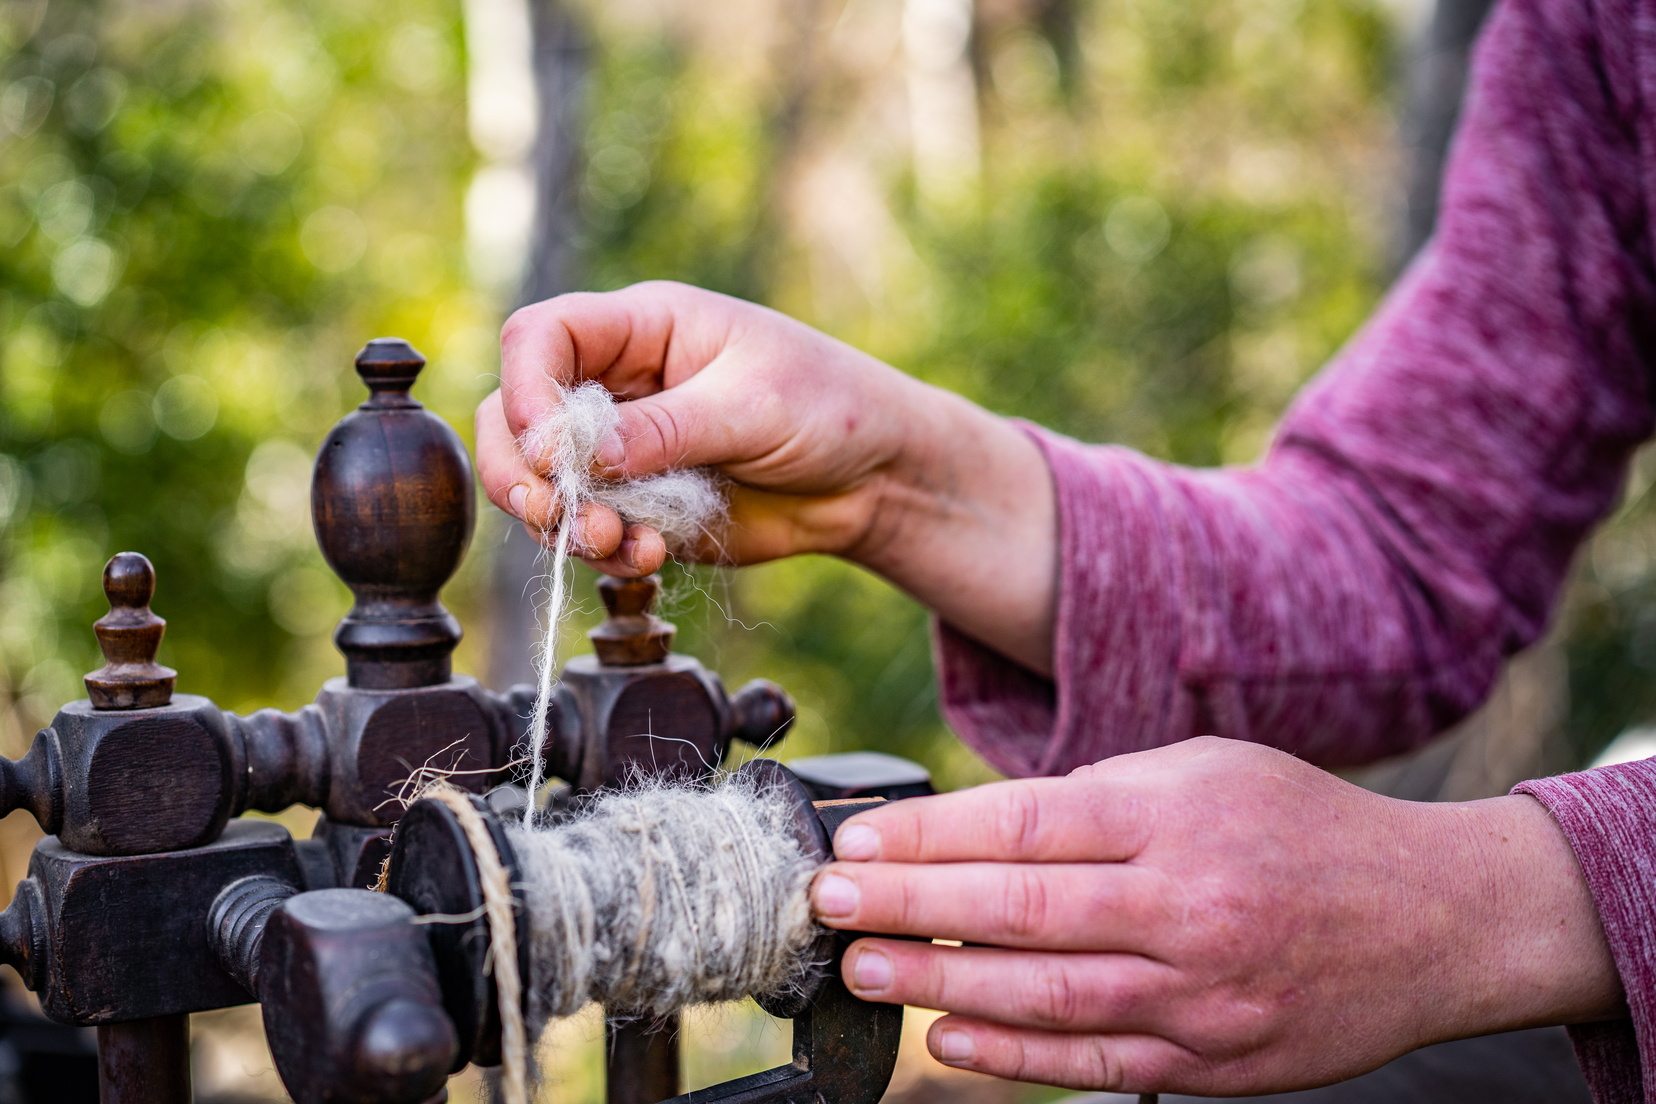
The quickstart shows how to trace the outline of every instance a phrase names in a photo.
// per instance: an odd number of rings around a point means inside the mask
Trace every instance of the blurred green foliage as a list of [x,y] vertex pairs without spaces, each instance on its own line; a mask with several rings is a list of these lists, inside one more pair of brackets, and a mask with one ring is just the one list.
[[[235,5],[7,4],[0,22],[0,486],[0,686],[5,750],[13,754],[62,701],[82,695],[78,678],[98,656],[88,626],[104,609],[98,578],[105,558],[123,547],[145,551],[159,570],[158,609],[173,622],[164,653],[182,673],[182,686],[240,706],[276,699],[291,707],[337,666],[325,641],[345,594],[321,563],[308,527],[310,453],[330,424],[358,398],[349,359],[365,337],[399,331],[433,352],[486,371],[498,306],[467,287],[460,255],[460,199],[469,171],[458,11],[436,0],[403,4],[389,27],[372,4]],[[424,397],[457,415],[487,383],[450,370],[423,383]]]

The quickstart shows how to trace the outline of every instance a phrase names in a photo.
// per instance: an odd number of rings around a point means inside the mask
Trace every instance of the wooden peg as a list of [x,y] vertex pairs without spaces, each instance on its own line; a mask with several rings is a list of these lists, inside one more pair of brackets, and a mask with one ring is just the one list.
[[660,663],[669,655],[676,628],[652,614],[660,583],[660,576],[651,576],[626,580],[606,576],[598,582],[598,591],[609,616],[588,635],[601,663],[607,666],[629,667]]
[[106,664],[83,679],[93,706],[100,710],[131,710],[165,706],[170,704],[177,672],[154,662],[167,623],[149,609],[155,586],[154,568],[146,557],[136,552],[120,552],[109,560],[103,572],[103,586],[111,611],[95,623],[94,627]]

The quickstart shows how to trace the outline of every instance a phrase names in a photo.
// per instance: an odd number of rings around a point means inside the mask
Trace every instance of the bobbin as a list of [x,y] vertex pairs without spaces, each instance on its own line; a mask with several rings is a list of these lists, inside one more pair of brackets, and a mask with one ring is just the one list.
[[[872,1104],[882,1095],[895,1063],[902,1016],[902,1007],[857,1001],[839,980],[837,961],[854,934],[823,930],[808,957],[823,964],[798,992],[755,999],[768,1014],[794,1020],[794,1062],[673,1099],[701,1104],[758,1104],[811,1099],[839,1104]],[[460,1035],[464,1060],[487,1065],[500,1061],[498,992],[483,968],[491,947],[476,864],[456,813],[441,803],[425,800],[414,802],[398,826],[387,869],[386,890],[404,900],[420,915],[449,917],[456,922],[429,924],[445,1006]],[[755,759],[734,772],[761,787],[789,794],[794,812],[792,829],[803,853],[817,863],[832,860],[832,832],[848,817],[884,802],[880,796],[814,802],[807,786],[787,767],[773,760]],[[498,814],[486,800],[471,798],[514,881],[520,866]],[[521,894],[515,893],[519,971],[529,978],[527,917]]]
[[[444,1005],[460,1042],[453,1069],[457,1071],[469,1063],[493,1067],[501,1062],[501,1031],[498,990],[488,964],[492,945],[476,857],[453,811],[443,804],[425,799],[412,804],[398,825],[385,875],[385,891],[410,905],[417,916],[431,918],[427,926]],[[513,884],[518,884],[521,868],[499,815],[488,801],[473,794],[464,797],[479,813]],[[529,935],[526,911],[519,905],[514,909],[519,977],[530,977]],[[528,986],[523,987],[523,1012],[528,1015]]]

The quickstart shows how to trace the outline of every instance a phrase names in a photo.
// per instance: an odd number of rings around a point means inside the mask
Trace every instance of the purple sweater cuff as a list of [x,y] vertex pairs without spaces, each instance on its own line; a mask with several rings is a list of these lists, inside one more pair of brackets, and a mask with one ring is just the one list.
[[1594,900],[1628,1000],[1629,1019],[1572,1027],[1571,1032],[1581,1065],[1598,1104],[1645,1104],[1647,1085],[1656,1088],[1656,845],[1656,758],[1522,783],[1514,789],[1540,801],[1556,820],[1575,853]]
[[[942,710],[950,727],[996,769],[1017,776],[1060,774],[1100,757],[1157,746],[1190,734],[1194,703],[1172,674],[1179,668],[1180,613],[1164,607],[1155,597],[1178,593],[1178,556],[1166,552],[1184,542],[1167,528],[1179,520],[1163,511],[1162,467],[1129,450],[1088,446],[1031,425],[1021,424],[1045,456],[1056,496],[1060,564],[1054,635],[1055,679],[1043,678],[940,621],[936,627],[936,658]],[[1122,539],[1100,541],[1097,534],[1122,533]]]

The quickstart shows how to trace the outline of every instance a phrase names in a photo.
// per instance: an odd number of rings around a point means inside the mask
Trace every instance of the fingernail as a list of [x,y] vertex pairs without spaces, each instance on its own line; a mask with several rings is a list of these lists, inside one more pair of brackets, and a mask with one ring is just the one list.
[[519,483],[512,486],[508,493],[508,505],[511,512],[520,519],[524,519],[529,489],[524,483]]
[[871,860],[877,856],[880,842],[878,832],[874,829],[864,825],[851,824],[843,827],[836,833],[834,840],[834,855],[836,859],[853,860]]
[[635,569],[639,566],[638,562],[639,542],[633,539],[624,539],[618,548],[617,555],[622,562]]
[[625,458],[625,449],[624,444],[618,432],[612,430],[605,437],[599,445],[596,454],[596,459],[600,465],[612,468],[620,466]]
[[883,991],[891,986],[894,976],[894,972],[890,959],[881,952],[873,950],[864,950],[858,953],[852,967],[852,987],[860,992],[875,993]]
[[852,880],[837,874],[826,874],[817,880],[812,895],[817,914],[824,918],[846,918],[855,913],[860,902],[860,891]]
[[974,1040],[969,1034],[956,1030],[944,1030],[939,1034],[937,1056],[940,1061],[951,1064],[960,1064],[970,1062],[975,1054]]

